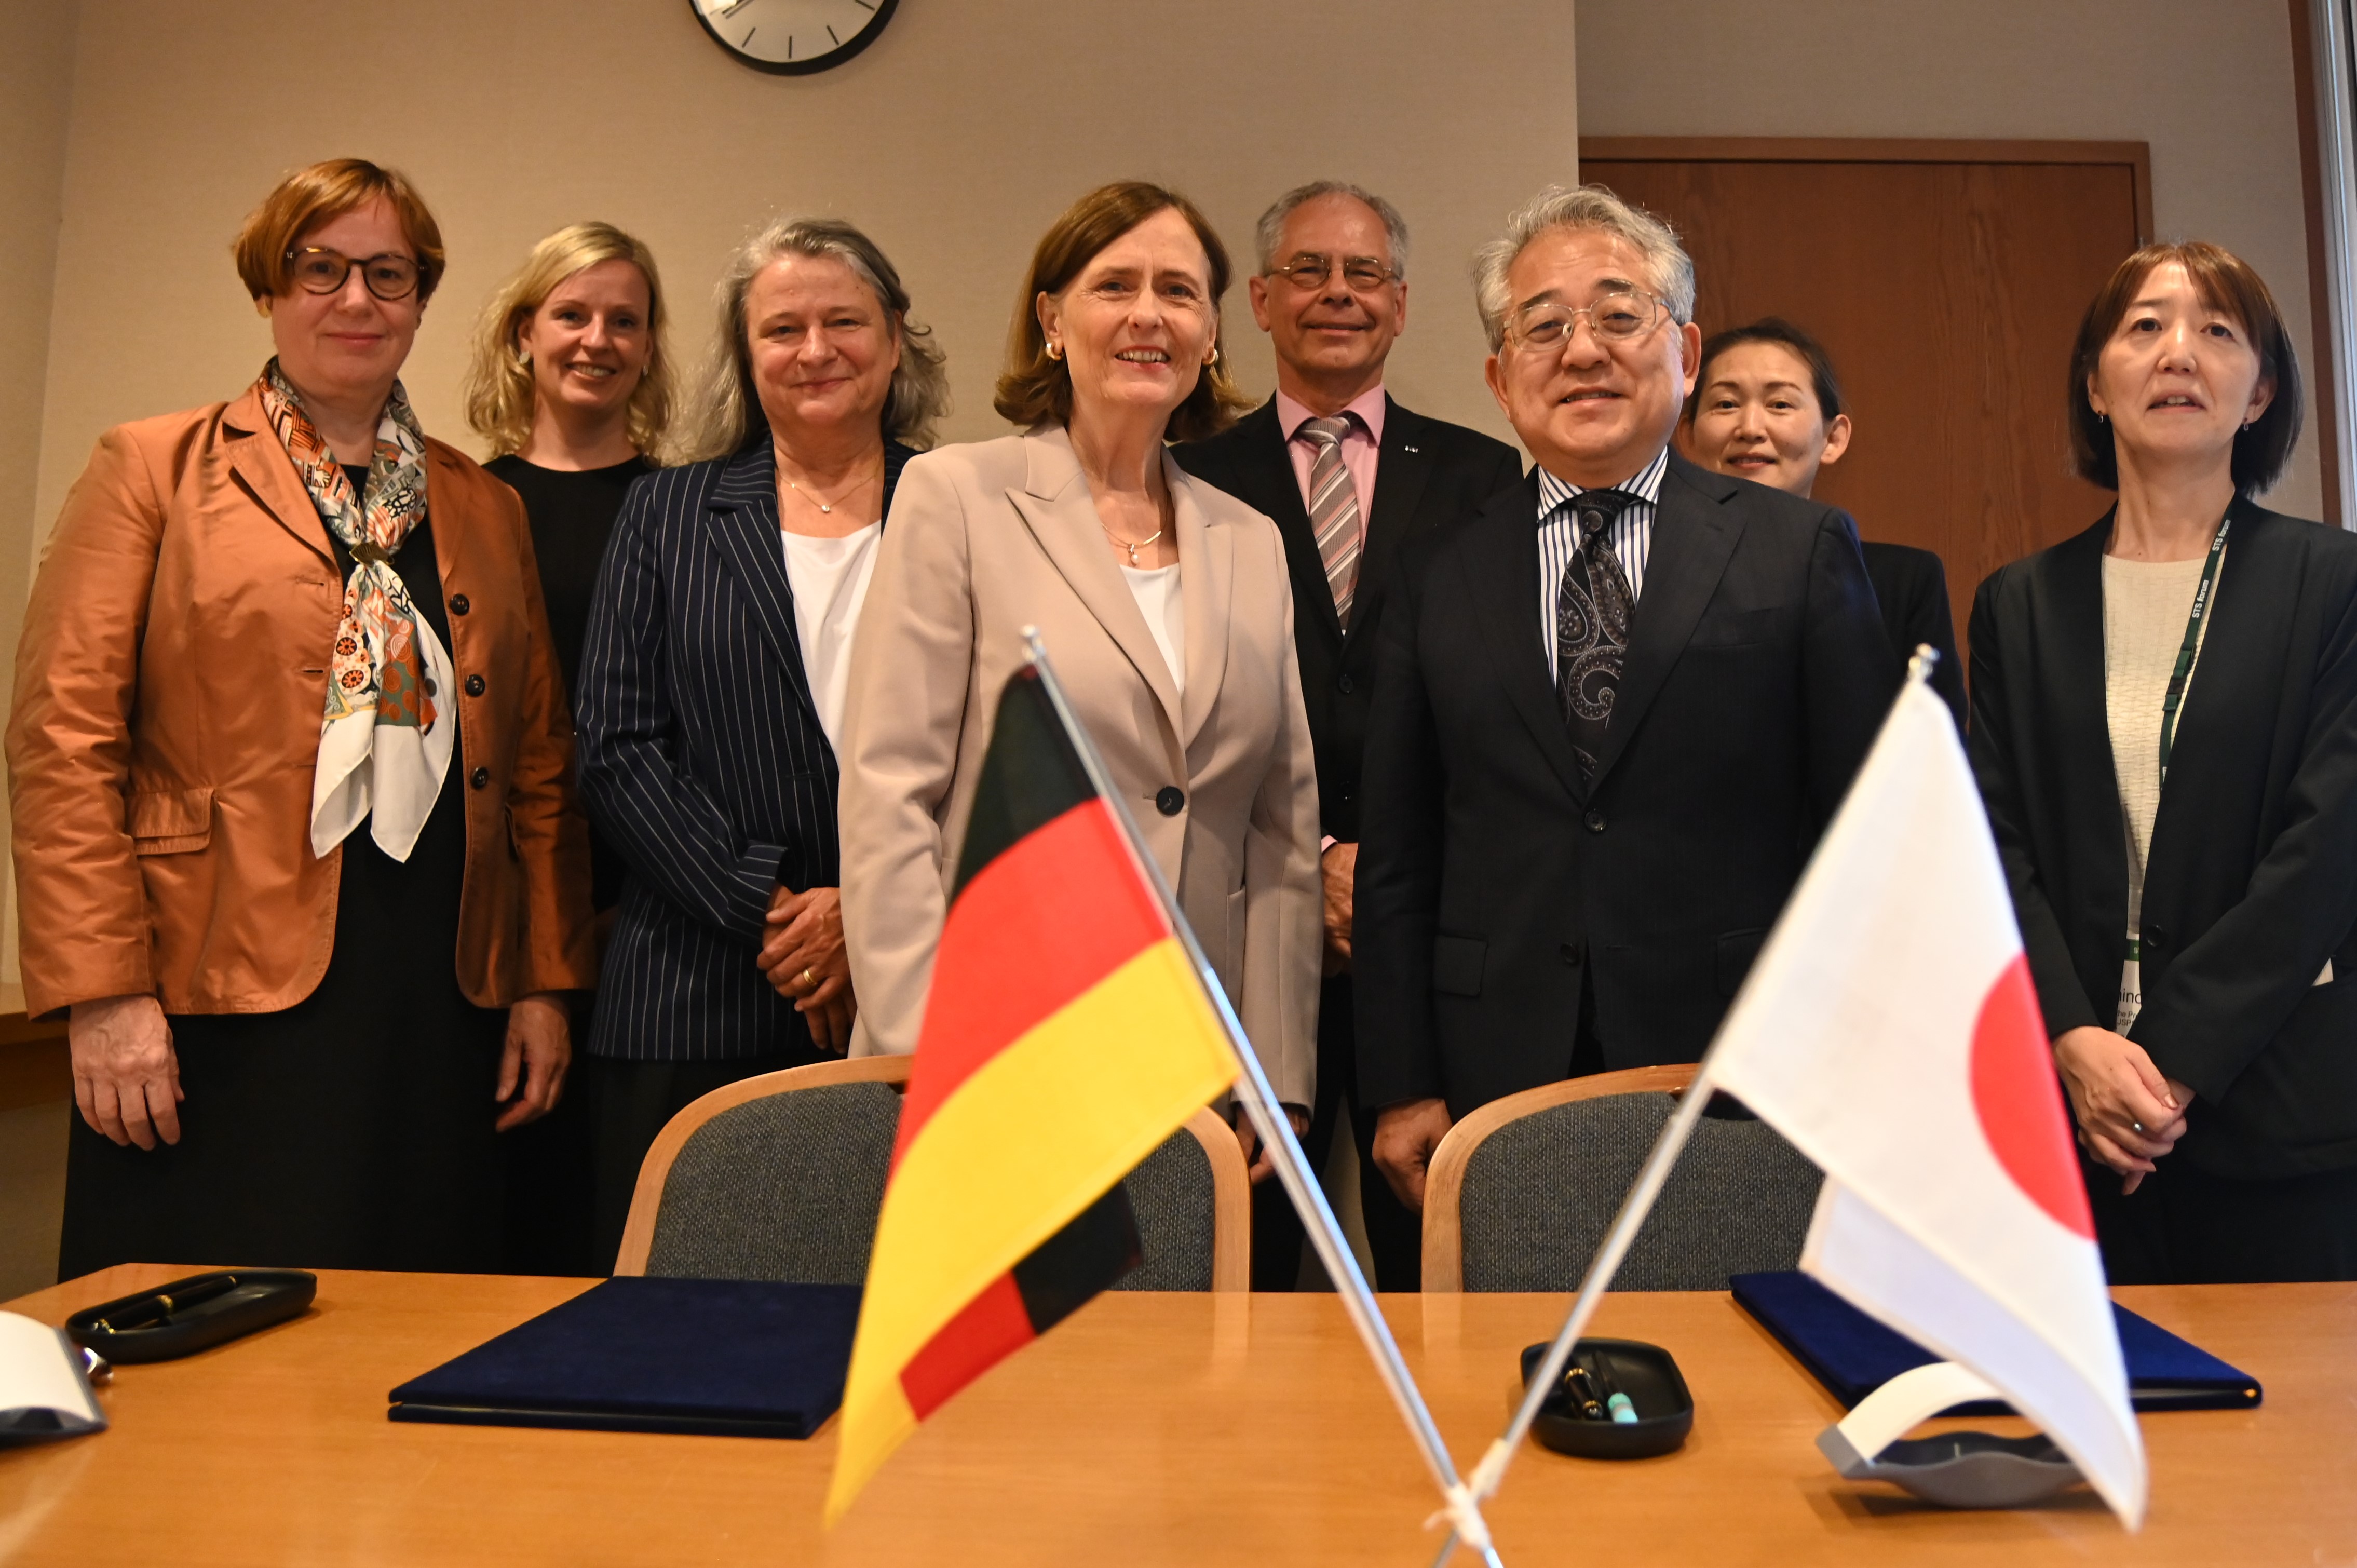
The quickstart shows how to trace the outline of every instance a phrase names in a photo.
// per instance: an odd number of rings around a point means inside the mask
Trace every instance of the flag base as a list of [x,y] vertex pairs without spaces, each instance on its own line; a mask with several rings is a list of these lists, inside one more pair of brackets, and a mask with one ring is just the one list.
[[1899,1434],[1953,1405],[2001,1396],[1977,1375],[1953,1363],[1936,1361],[1895,1377],[1863,1401],[1840,1423],[1820,1433],[1816,1446],[1846,1478],[1890,1482],[1931,1503],[1956,1509],[2000,1509],[2029,1506],[2085,1479],[2067,1455],[2043,1434],[2011,1439],[1980,1432],[1955,1432],[1910,1441]]

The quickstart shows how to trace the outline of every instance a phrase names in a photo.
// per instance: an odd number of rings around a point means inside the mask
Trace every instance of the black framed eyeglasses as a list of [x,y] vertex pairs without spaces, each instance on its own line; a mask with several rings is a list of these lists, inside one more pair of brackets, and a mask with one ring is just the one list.
[[306,292],[324,295],[342,291],[354,266],[360,268],[367,290],[380,300],[393,301],[407,297],[417,288],[422,272],[417,263],[408,256],[389,252],[354,259],[330,248],[312,246],[291,249],[285,256],[292,282]]
[[[1303,253],[1283,265],[1271,268],[1272,274],[1283,277],[1296,288],[1307,293],[1323,287],[1334,270],[1334,259],[1318,253]],[[1342,279],[1354,293],[1372,294],[1400,276],[1399,273],[1373,257],[1358,256],[1340,259]]]

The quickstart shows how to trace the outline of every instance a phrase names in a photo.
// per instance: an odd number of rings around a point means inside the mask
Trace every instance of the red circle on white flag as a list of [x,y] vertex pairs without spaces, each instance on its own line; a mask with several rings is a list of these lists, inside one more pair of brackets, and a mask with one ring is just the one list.
[[1971,1080],[1975,1107],[1985,1138],[2006,1173],[2041,1210],[2072,1232],[2092,1240],[2095,1232],[2067,1117],[2025,955],[2017,953],[1986,995],[1974,1027],[1971,1056]]

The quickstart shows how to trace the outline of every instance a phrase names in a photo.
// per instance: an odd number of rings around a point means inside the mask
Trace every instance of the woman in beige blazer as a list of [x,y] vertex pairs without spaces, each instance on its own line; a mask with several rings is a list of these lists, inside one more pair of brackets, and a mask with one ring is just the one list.
[[1218,371],[1218,301],[1229,279],[1228,257],[1203,217],[1180,195],[1130,181],[1083,197],[1040,242],[1020,304],[996,408],[1028,434],[937,450],[909,461],[893,504],[853,656],[841,800],[844,926],[861,1009],[852,1053],[909,1052],[916,1046],[934,952],[998,693],[1026,657],[1019,629],[1033,625],[1228,992],[1275,1088],[1302,1127],[1314,1095],[1314,1031],[1320,947],[1317,786],[1294,650],[1290,590],[1280,538],[1269,519],[1179,470],[1164,441],[1209,434],[1232,417],[1236,396]]

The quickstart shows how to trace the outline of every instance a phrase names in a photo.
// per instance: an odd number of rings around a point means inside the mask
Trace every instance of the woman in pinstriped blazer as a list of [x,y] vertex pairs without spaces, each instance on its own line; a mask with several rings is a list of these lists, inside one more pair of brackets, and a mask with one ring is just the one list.
[[743,247],[719,287],[722,338],[704,398],[703,460],[644,477],[630,491],[606,553],[583,653],[576,706],[582,796],[629,868],[580,1075],[596,1138],[597,1241],[603,1259],[615,1254],[644,1154],[672,1114],[725,1083],[844,1052],[856,1012],[839,916],[836,750],[849,647],[898,473],[946,402],[941,355],[908,320],[909,299],[888,259],[849,224],[805,220],[776,222]]

